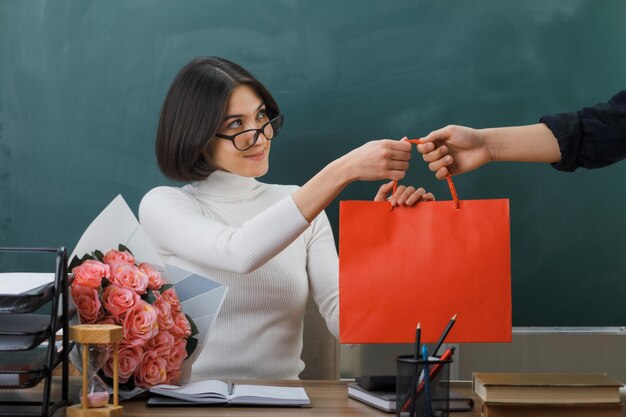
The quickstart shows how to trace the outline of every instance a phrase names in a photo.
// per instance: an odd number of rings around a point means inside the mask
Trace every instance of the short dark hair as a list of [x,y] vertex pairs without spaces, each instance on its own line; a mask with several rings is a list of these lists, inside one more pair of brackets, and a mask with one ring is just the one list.
[[280,114],[278,105],[265,86],[239,65],[219,57],[202,57],[193,60],[184,66],[176,76],[170,87],[163,104],[157,131],[156,144],[156,155],[160,170],[170,179],[186,182],[204,179],[217,168],[204,158],[203,152],[215,137],[224,117],[228,98],[233,89],[241,85],[248,85],[256,91],[264,102],[268,116],[272,118]]

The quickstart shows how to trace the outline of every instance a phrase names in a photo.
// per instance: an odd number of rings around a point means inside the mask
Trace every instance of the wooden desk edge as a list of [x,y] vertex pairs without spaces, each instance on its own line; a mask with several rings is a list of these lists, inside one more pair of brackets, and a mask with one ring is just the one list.
[[[334,416],[341,417],[366,416],[393,416],[393,413],[387,413],[376,409],[356,400],[347,397],[347,384],[351,381],[325,380],[235,380],[236,383],[281,386],[292,386],[303,387],[311,400],[312,406],[299,408],[287,407],[277,407],[241,406],[225,407],[220,405],[202,406],[166,407],[147,407],[145,396],[128,400],[120,401],[124,417],[170,416],[174,415],[196,417],[194,416],[258,417],[291,416]],[[480,411],[479,401],[471,391],[471,384],[453,382],[451,388],[475,399],[474,411],[470,412],[459,412],[449,413],[453,417],[480,417]],[[70,394],[73,398],[77,398],[81,383],[80,378],[76,377],[70,377]],[[34,398],[41,398],[41,391],[36,395],[38,387],[25,390],[12,390],[24,395],[27,391],[31,391]],[[53,384],[53,396],[60,391],[57,377]],[[6,400],[6,391],[0,398]]]

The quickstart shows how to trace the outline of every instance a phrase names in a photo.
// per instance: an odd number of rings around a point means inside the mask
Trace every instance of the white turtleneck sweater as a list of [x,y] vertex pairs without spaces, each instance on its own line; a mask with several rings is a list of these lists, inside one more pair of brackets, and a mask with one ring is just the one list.
[[310,290],[331,333],[338,336],[338,258],[330,225],[323,211],[310,225],[299,211],[291,195],[298,187],[265,184],[256,180],[217,170],[205,180],[181,187],[158,187],[145,194],[139,209],[140,223],[166,263],[204,275],[229,287],[226,298],[201,354],[193,365],[192,372],[194,378],[241,378],[296,379],[305,366],[300,357],[302,347],[303,317]]

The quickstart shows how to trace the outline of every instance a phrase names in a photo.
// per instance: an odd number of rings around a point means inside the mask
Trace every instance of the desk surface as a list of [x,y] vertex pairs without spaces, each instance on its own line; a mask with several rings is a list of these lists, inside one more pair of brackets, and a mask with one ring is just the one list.
[[[260,384],[288,386],[300,386],[304,387],[312,402],[312,408],[243,407],[204,406],[176,407],[146,407],[145,400],[137,400],[123,401],[124,417],[139,417],[184,415],[185,416],[215,416],[234,417],[247,416],[262,417],[285,416],[378,416],[393,416],[394,414],[380,411],[353,399],[347,398],[347,391],[346,382],[334,381],[256,381]],[[470,412],[459,412],[451,413],[451,417],[480,417],[480,410]],[[470,395],[469,385],[462,386],[456,386],[452,388]]]
[[[347,382],[306,380],[298,381],[270,380],[255,380],[244,383],[283,386],[303,386],[312,402],[312,407],[308,408],[278,407],[248,407],[240,406],[226,407],[219,405],[204,406],[164,407],[147,407],[145,398],[140,398],[121,401],[120,405],[124,406],[123,417],[180,416],[264,417],[285,416],[339,416],[366,416],[390,417],[396,414],[383,412],[351,398],[347,396]],[[35,401],[37,403],[41,401],[41,385],[31,389],[21,390],[0,390],[0,402],[7,400]],[[71,398],[77,398],[82,381],[76,377],[70,377],[70,394]],[[451,388],[474,398],[477,404],[476,397],[471,391],[469,384],[452,383]],[[450,417],[480,417],[480,411],[475,405],[475,410],[471,412],[458,412],[450,413]],[[52,398],[59,398],[59,381],[56,377],[52,386]],[[5,406],[0,405],[0,411]]]

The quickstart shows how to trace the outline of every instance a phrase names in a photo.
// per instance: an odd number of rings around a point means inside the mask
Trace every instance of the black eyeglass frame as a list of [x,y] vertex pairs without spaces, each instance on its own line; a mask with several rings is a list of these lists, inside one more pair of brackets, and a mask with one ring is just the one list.
[[[231,141],[237,150],[241,151],[245,151],[251,148],[255,145],[258,140],[260,134],[264,132],[265,128],[269,125],[278,120],[280,121],[280,127],[274,133],[271,139],[266,137],[267,140],[271,140],[276,137],[282,128],[284,121],[284,117],[282,114],[278,114],[278,115],[264,124],[264,125],[257,129],[248,129],[240,132],[234,135],[227,135],[216,133],[215,136],[222,139],[226,139]],[[252,143],[247,148],[241,149],[237,146],[235,140],[237,136],[248,133],[252,132],[256,132],[253,139]]]

